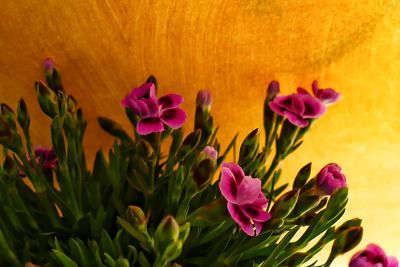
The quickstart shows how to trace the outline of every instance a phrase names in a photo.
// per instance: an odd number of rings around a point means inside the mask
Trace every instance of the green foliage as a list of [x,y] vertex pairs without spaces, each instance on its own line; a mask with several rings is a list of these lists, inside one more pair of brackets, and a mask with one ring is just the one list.
[[[267,145],[262,149],[258,130],[251,131],[240,146],[239,161],[246,174],[262,178],[264,192],[269,199],[272,218],[265,224],[261,235],[249,238],[237,226],[227,212],[225,200],[221,196],[217,183],[211,182],[213,176],[232,148],[236,147],[236,135],[225,151],[221,151],[210,110],[197,107],[195,129],[186,137],[181,129],[141,136],[135,132],[132,136],[114,121],[101,117],[98,121],[104,130],[117,139],[106,155],[99,149],[92,167],[87,167],[83,139],[87,123],[75,99],[64,92],[60,74],[56,71],[46,73],[47,85],[36,81],[35,86],[40,107],[51,121],[52,144],[59,162],[50,169],[45,169],[43,159],[36,160],[29,133],[30,119],[28,109],[23,99],[18,103],[17,116],[8,105],[2,104],[0,122],[0,140],[4,153],[4,162],[0,170],[0,266],[24,266],[28,261],[41,266],[111,266],[115,267],[140,266],[296,266],[312,265],[319,250],[333,241],[332,254],[325,264],[329,265],[335,257],[354,247],[361,238],[360,219],[350,220],[337,229],[334,225],[344,213],[347,200],[347,189],[343,188],[329,197],[319,195],[315,190],[315,179],[310,179],[311,163],[300,170],[293,183],[293,190],[284,193],[287,185],[278,185],[280,176],[279,163],[299,146],[305,133],[268,110],[268,97],[264,108]],[[213,146],[219,153],[218,160],[205,159],[202,151],[207,146]],[[126,108],[127,115],[134,128],[139,118]],[[166,154],[162,153],[167,139],[171,139]],[[272,162],[267,161],[273,150],[275,153]],[[152,75],[148,80],[157,83]]]

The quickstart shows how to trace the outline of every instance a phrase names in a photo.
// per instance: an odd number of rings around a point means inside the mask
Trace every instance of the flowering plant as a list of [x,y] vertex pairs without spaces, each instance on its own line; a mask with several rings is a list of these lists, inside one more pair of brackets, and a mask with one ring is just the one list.
[[237,160],[229,163],[225,158],[236,145],[237,135],[223,151],[217,137],[217,130],[211,112],[211,95],[206,91],[199,91],[196,102],[194,130],[185,136],[182,128],[187,118],[185,111],[179,107],[184,98],[176,93],[157,97],[157,81],[152,75],[143,85],[133,89],[121,102],[134,129],[133,134],[127,132],[118,123],[103,117],[98,118],[101,127],[116,139],[106,157],[101,149],[97,152],[93,167],[89,168],[86,163],[83,137],[87,125],[82,112],[75,99],[64,91],[59,73],[51,60],[46,60],[45,67],[46,83],[36,81],[35,88],[41,109],[51,120],[52,148],[33,147],[30,136],[30,117],[24,100],[20,99],[16,113],[6,104],[1,104],[0,131],[0,142],[4,150],[4,161],[0,173],[0,266],[7,266],[110,266],[317,266],[315,256],[328,244],[333,243],[330,255],[323,265],[328,267],[336,257],[354,248],[362,238],[361,219],[352,219],[339,226],[334,225],[343,215],[347,201],[346,178],[337,164],[328,164],[315,177],[311,177],[311,163],[301,168],[291,185],[277,183],[281,173],[278,164],[302,144],[302,140],[314,120],[326,112],[327,105],[338,101],[339,95],[334,89],[321,89],[313,82],[313,95],[300,88],[297,93],[285,96],[279,95],[279,84],[273,80],[268,87],[264,108],[265,144],[260,144],[260,132],[255,128],[241,143]]

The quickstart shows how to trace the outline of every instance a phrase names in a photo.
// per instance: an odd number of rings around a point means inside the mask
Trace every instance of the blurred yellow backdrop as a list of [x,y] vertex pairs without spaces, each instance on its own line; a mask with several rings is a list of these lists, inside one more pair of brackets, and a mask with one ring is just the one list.
[[[295,90],[298,85],[309,87],[313,79],[317,79],[322,87],[330,86],[343,93],[343,99],[316,123],[300,149],[284,163],[284,180],[292,179],[299,168],[312,160],[315,174],[325,163],[336,162],[342,166],[347,176],[350,189],[350,199],[346,218],[357,216],[364,219],[365,237],[359,248],[370,242],[377,242],[390,254],[400,257],[400,228],[396,225],[400,220],[400,134],[400,6],[397,0],[279,0],[203,0],[199,1],[169,0],[76,0],[62,1],[42,0],[8,1],[2,0],[0,12],[0,100],[15,107],[19,97],[23,96],[27,100],[32,116],[32,134],[36,144],[50,144],[48,121],[40,112],[35,101],[33,81],[41,77],[41,62],[46,57],[53,57],[62,73],[67,91],[78,99],[89,121],[86,145],[92,153],[100,147],[108,148],[112,140],[98,128],[95,118],[100,115],[107,116],[128,126],[119,102],[131,88],[140,84],[152,73],[158,78],[162,93],[174,91],[184,95],[186,101],[184,107],[192,118],[196,90],[205,88],[210,90],[214,97],[213,109],[216,121],[221,127],[220,132],[224,145],[238,131],[241,139],[251,130],[262,126],[262,106],[266,86],[271,79],[279,80],[285,93]],[[348,260],[346,256],[335,261],[334,266],[346,266]]]

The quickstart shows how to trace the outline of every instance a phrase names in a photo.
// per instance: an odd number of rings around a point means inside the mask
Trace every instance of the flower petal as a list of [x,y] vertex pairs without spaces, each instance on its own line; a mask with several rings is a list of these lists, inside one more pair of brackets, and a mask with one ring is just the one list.
[[228,163],[224,162],[221,166],[222,167],[228,168],[232,173],[233,174],[237,184],[240,184],[242,181],[245,175],[242,168],[237,164],[232,162],[233,163]]
[[145,118],[140,120],[137,125],[136,129],[139,134],[142,135],[146,135],[155,132],[160,132],[164,131],[164,126],[160,118],[156,117],[148,117],[150,118]]
[[302,115],[303,118],[317,118],[321,116],[325,113],[326,109],[325,105],[320,101],[316,98],[309,95],[305,95],[301,94],[302,95],[298,95],[303,99],[301,99],[304,104],[304,111]]
[[309,123],[306,119],[304,119],[298,115],[289,111],[285,111],[284,114],[284,115],[292,124],[302,128],[306,127]]
[[255,222],[264,222],[270,219],[271,218],[271,214],[265,211],[259,207],[255,206],[251,204],[241,205],[240,207],[244,214]]
[[161,109],[165,109],[174,108],[176,107],[183,102],[183,98],[181,95],[175,94],[168,94],[159,98],[158,100],[161,107]]
[[252,204],[253,205],[257,206],[263,209],[267,207],[268,205],[268,200],[262,192],[261,191],[257,198]]
[[254,225],[256,229],[255,235],[258,235],[262,230],[263,225],[262,222],[254,222]]
[[239,206],[231,203],[228,203],[227,206],[228,211],[232,218],[236,223],[238,223],[241,228],[246,234],[250,236],[254,236],[255,233],[254,232],[253,225],[250,220],[241,210]]
[[221,177],[219,185],[219,188],[222,194],[228,202],[236,203],[237,188],[237,184],[234,175],[229,168],[223,167],[221,169]]
[[145,83],[140,86],[136,88],[135,88],[129,93],[127,97],[137,99],[141,99],[146,98],[155,97],[156,93],[155,92],[155,85],[152,83]]
[[399,262],[398,262],[397,258],[396,258],[392,256],[389,256],[387,257],[388,261],[388,267],[397,267],[399,266]]
[[301,116],[304,112],[305,111],[305,107],[303,102],[301,98],[298,96],[302,96],[305,94],[293,94],[291,98],[291,102],[290,111]]
[[259,179],[250,177],[251,176],[245,176],[240,184],[238,185],[237,190],[236,200],[239,205],[252,203],[256,200],[259,195],[261,191],[261,182]]
[[172,108],[170,109],[162,110],[161,113],[161,119],[165,124],[174,129],[181,128],[184,123],[187,117],[185,111],[179,108]]

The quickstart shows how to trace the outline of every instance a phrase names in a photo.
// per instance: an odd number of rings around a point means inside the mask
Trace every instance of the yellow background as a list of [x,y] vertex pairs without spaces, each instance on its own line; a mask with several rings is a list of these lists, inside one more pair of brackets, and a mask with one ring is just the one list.
[[[396,225],[400,220],[400,167],[400,8],[399,1],[391,0],[216,0],[181,1],[175,0],[75,0],[61,1],[53,0],[11,1],[1,0],[0,17],[0,100],[15,107],[19,97],[23,96],[28,102],[32,117],[32,133],[36,144],[50,144],[48,122],[38,109],[33,88],[33,81],[41,77],[41,62],[47,56],[53,57],[62,73],[67,92],[75,96],[83,107],[89,122],[86,144],[92,155],[97,148],[108,148],[112,140],[99,130],[95,118],[100,115],[108,116],[128,126],[119,102],[131,88],[140,84],[151,74],[156,75],[161,86],[160,93],[177,92],[185,96],[184,107],[193,118],[193,104],[197,89],[209,89],[214,95],[213,109],[216,121],[221,127],[220,136],[224,144],[238,131],[241,139],[254,128],[262,128],[262,106],[266,86],[271,79],[280,80],[284,94],[294,91],[297,86],[309,87],[313,79],[317,79],[322,87],[332,87],[343,93],[342,100],[317,122],[305,139],[304,145],[285,162],[283,175],[286,180],[292,179],[299,168],[312,160],[315,174],[325,163],[338,162],[347,176],[350,189],[350,199],[346,218],[357,216],[363,219],[365,234],[361,247],[370,242],[379,243],[391,255],[400,256],[400,228]],[[346,255],[335,262],[334,266],[346,266]]]

